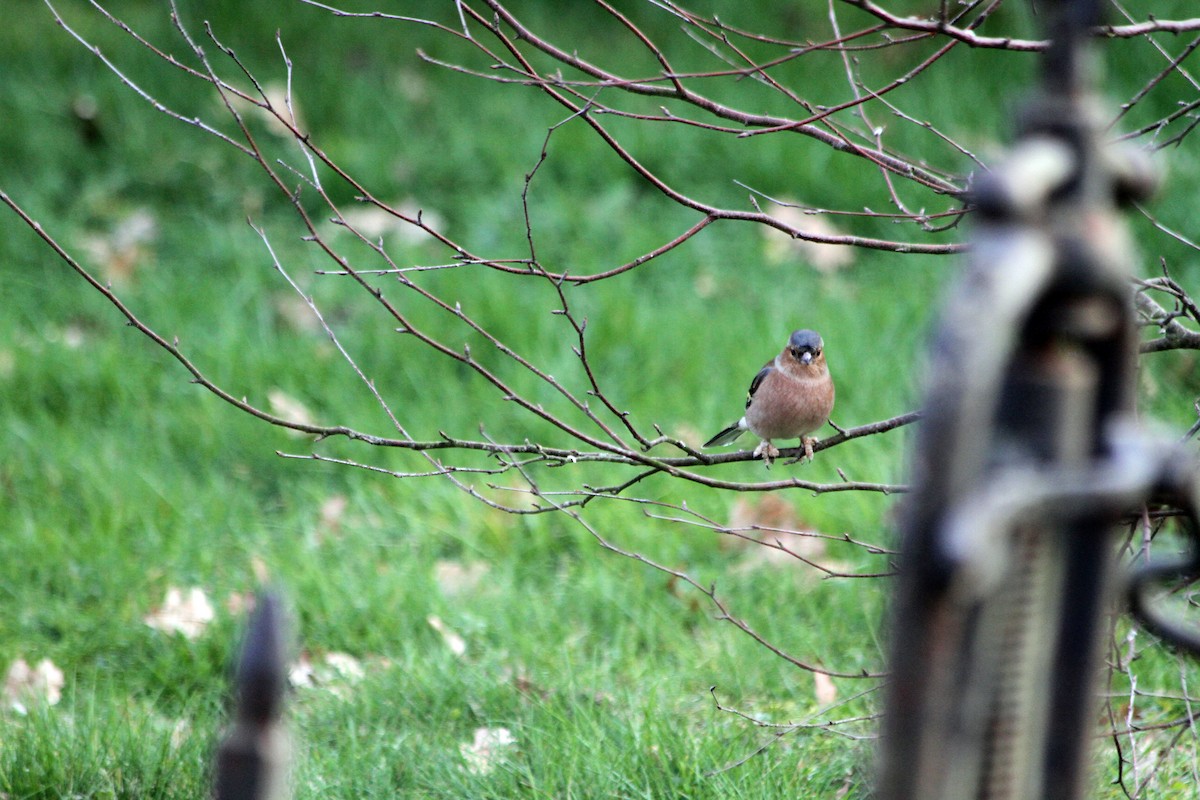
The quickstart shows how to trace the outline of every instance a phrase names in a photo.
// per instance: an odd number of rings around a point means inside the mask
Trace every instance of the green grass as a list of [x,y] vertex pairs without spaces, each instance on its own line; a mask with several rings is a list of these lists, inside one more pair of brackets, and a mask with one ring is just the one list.
[[[317,444],[251,420],[189,382],[183,368],[130,328],[10,214],[0,214],[0,449],[0,665],[50,658],[67,673],[63,701],[23,716],[0,711],[0,797],[198,797],[206,790],[209,757],[225,720],[229,669],[243,621],[225,602],[256,588],[263,571],[286,591],[296,616],[297,645],[315,661],[344,651],[364,664],[363,680],[290,695],[296,797],[828,797],[868,795],[872,742],[809,729],[787,735],[742,766],[728,769],[774,735],[714,706],[712,698],[767,722],[853,717],[878,710],[865,682],[836,680],[842,706],[822,715],[811,678],[721,621],[702,594],[650,567],[612,554],[566,515],[512,516],[491,509],[437,478],[404,479],[274,454],[322,452],[403,471],[429,468],[415,457],[335,440]],[[346,279],[311,274],[327,267],[253,164],[195,130],[156,114],[67,38],[40,7],[0,32],[0,184],[77,254],[144,208],[157,227],[132,276],[114,284],[132,309],[232,393],[264,406],[274,388],[302,402],[319,420],[392,435],[387,417],[323,334],[294,318],[295,298],[245,217],[268,230],[272,244],[413,435],[516,438],[543,432],[457,363],[429,356]],[[717,225],[669,255],[609,282],[566,290],[573,309],[588,320],[588,349],[609,396],[640,424],[699,441],[734,418],[751,372],[794,326],[821,330],[838,383],[837,423],[851,427],[916,407],[926,327],[955,261],[868,253],[836,276],[767,260],[759,230],[744,224]],[[547,132],[567,114],[529,89],[494,85],[420,64],[413,50],[453,59],[450,41],[422,28],[329,18],[306,6],[275,14],[216,2],[202,11],[258,75],[282,79],[275,28],[296,64],[295,92],[320,145],[387,200],[415,197],[478,253],[523,257],[526,245],[519,193]],[[694,576],[783,651],[845,671],[882,668],[886,582],[819,580],[792,565],[776,566],[704,529],[656,518],[680,513],[615,500],[592,505],[585,519],[614,544]],[[647,191],[577,120],[557,129],[529,194],[539,255],[547,267],[587,273],[633,257],[684,231],[696,218]],[[708,165],[736,158],[749,185],[824,206],[879,204],[876,175],[827,179],[846,159],[765,136],[741,146],[689,131],[656,142],[659,130],[611,121],[638,153],[705,200],[743,205],[745,192]],[[583,379],[548,284],[458,269],[418,277],[575,389]],[[913,113],[932,115],[946,95],[983,96],[1029,77],[1030,60],[965,53],[902,97]],[[796,517],[819,531],[887,544],[892,499],[876,495],[788,493]],[[73,8],[70,17],[155,96],[193,114],[213,114],[215,100],[161,67],[105,22]],[[839,446],[796,471],[806,479],[903,481],[907,431]],[[1192,353],[1160,355],[1144,369],[1142,409],[1177,429],[1190,423],[1198,383]],[[142,622],[170,586],[202,586],[217,608],[215,623],[195,642],[157,632]],[[455,319],[381,279],[387,295],[448,342],[470,342],[493,369],[523,390],[543,392],[500,354],[484,352]],[[653,477],[640,495],[728,522],[740,498]],[[1187,147],[1170,156],[1177,170],[1155,214],[1186,231],[1199,169]],[[518,744],[490,775],[466,771],[459,749],[479,727],[510,729]],[[953,132],[987,154],[1006,136],[1002,109],[967,102]],[[135,2],[121,8],[143,33],[183,54],[159,3]],[[1144,251],[1168,258],[1176,278],[1193,287],[1200,275],[1180,245],[1158,236]],[[1179,686],[1175,660],[1155,651],[1144,657],[1143,685]],[[82,94],[96,99],[101,140],[87,144],[69,107]],[[444,564],[485,565],[480,582],[457,591],[436,578]],[[450,255],[427,244],[390,244],[398,263],[445,263]],[[858,570],[886,570],[888,558],[832,545],[827,556]],[[562,37],[591,42],[596,19],[585,13],[555,16]],[[466,640],[465,656],[455,656],[427,620],[436,616]],[[603,43],[650,71],[646,55],[611,33]],[[538,476],[549,486],[577,485],[582,471],[565,469]],[[762,478],[758,464],[721,468],[723,478]],[[832,103],[845,97],[835,60],[825,90]],[[295,150],[257,131],[272,153],[297,164]],[[1137,86],[1114,68],[1114,97],[1128,97]],[[891,225],[862,221],[855,233],[894,236]],[[336,203],[353,205],[352,191],[325,177]],[[824,17],[778,17],[790,34]],[[1114,43],[1115,58],[1138,56],[1132,43]],[[321,512],[340,497],[346,509],[332,521]],[[563,400],[546,391],[537,400],[564,412]],[[585,479],[610,482],[620,473],[601,469]],[[196,32],[202,10],[181,8]]]

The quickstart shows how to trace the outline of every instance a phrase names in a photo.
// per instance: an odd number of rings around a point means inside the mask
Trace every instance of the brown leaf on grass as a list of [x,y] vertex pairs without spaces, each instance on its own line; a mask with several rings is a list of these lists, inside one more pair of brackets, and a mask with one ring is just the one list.
[[35,667],[31,667],[23,658],[17,658],[10,666],[4,681],[3,696],[6,704],[13,710],[22,715],[27,713],[29,706],[42,703],[53,706],[60,701],[62,689],[65,681],[63,672],[49,659],[42,659]]
[[[854,249],[849,246],[810,241],[805,239],[793,238],[780,230],[767,226],[761,226],[765,238],[764,252],[769,263],[780,264],[800,259],[822,273],[831,273],[853,264],[855,257]],[[801,232],[824,237],[844,235],[823,215],[808,213],[794,206],[784,205],[771,209],[771,216]]]
[[[406,244],[419,244],[431,241],[429,234],[423,229],[376,205],[365,204],[343,211],[342,218],[346,227],[355,231],[367,240],[391,239]],[[420,218],[421,222],[436,231],[444,227],[444,221],[437,212],[425,209],[412,200],[403,200],[389,204],[390,208],[410,219]]]
[[394,84],[406,101],[415,104],[420,104],[428,102],[431,92],[428,79],[423,72],[413,69],[406,68],[399,71],[395,77]]
[[[731,510],[729,527],[751,540],[730,537],[730,541],[751,545],[756,541],[765,543],[769,546],[755,546],[746,556],[749,565],[794,565],[799,563],[796,555],[811,559],[823,556],[826,550],[825,540],[819,537],[803,534],[813,532],[811,526],[801,519],[792,504],[778,495],[766,494],[760,498],[750,499],[739,497]],[[787,551],[775,547],[776,543],[781,544]]]
[[195,587],[188,589],[186,595],[179,587],[169,587],[162,605],[143,618],[145,624],[152,628],[168,633],[178,633],[189,639],[198,638],[215,618],[215,613],[212,605],[201,588]]
[[286,292],[280,292],[275,295],[272,302],[276,316],[280,322],[292,331],[307,334],[317,334],[323,332],[321,321],[303,297],[290,290]]
[[712,271],[703,267],[697,273],[693,283],[693,287],[696,295],[702,299],[707,299],[716,295],[719,291],[720,285],[716,277]]
[[288,680],[290,685],[294,688],[300,689],[315,688],[318,684],[315,667],[308,652],[302,652],[296,662],[289,667]]
[[341,678],[351,683],[357,683],[365,676],[365,672],[359,660],[343,652],[334,651],[325,654],[325,663]]
[[434,563],[434,580],[445,597],[455,596],[470,592],[477,588],[488,571],[488,565],[481,561],[477,561],[465,563],[457,561],[442,559]]
[[182,748],[187,741],[193,734],[191,723],[188,719],[179,719],[172,725],[169,743],[172,750],[177,751]]
[[467,648],[465,640],[458,634],[450,628],[437,615],[432,615],[427,618],[428,624],[441,635],[443,641],[453,654],[458,657],[464,656]]
[[344,699],[349,688],[360,682],[365,676],[365,671],[358,659],[344,652],[330,651],[316,660],[307,652],[301,653],[299,659],[291,665],[288,676],[290,685],[298,689],[323,689],[334,695]]
[[231,592],[226,598],[224,605],[226,612],[235,617],[241,617],[249,614],[254,610],[256,603],[256,598],[254,594],[248,591],[238,592]]
[[319,527],[321,531],[335,536],[339,532],[345,512],[349,504],[346,496],[342,494],[333,494],[321,504],[319,512]]
[[61,345],[73,350],[81,347],[86,344],[91,333],[89,325],[77,320],[70,322],[63,326],[48,326],[43,329],[43,336],[46,342],[57,345]]
[[157,218],[146,208],[137,208],[118,220],[108,232],[94,233],[84,236],[80,244],[88,259],[96,265],[107,282],[126,285],[134,278],[135,274],[149,256],[151,246],[158,236]]
[[509,681],[514,689],[521,694],[541,700],[547,700],[551,695],[551,691],[538,684],[523,671],[519,671],[512,675]]
[[[287,421],[298,424],[311,426],[315,424],[313,415],[302,402],[278,388],[268,390],[267,398],[273,414]],[[288,431],[290,435],[303,437],[309,435],[299,431]]]
[[467,771],[477,775],[485,775],[490,773],[505,760],[516,744],[516,739],[507,728],[500,727],[496,728],[481,727],[474,730],[473,741],[461,743],[459,748],[466,765]]
[[535,682],[522,664],[517,666],[506,666],[502,668],[498,676],[498,683],[510,686],[522,695],[540,700],[545,700],[552,696],[552,691]]
[[[267,102],[286,120],[290,120],[295,127],[303,132],[306,128],[294,95],[289,98],[286,83],[275,81],[267,81],[262,86],[262,92]],[[257,118],[274,135],[284,138],[290,138],[294,135],[285,124],[273,113],[255,104],[231,94],[225,95],[239,114]]]
[[793,504],[777,494],[765,494],[760,498],[738,497],[730,513],[729,526],[736,529],[768,529],[758,533],[769,533],[795,530],[803,525]]
[[682,423],[671,431],[675,437],[697,449],[701,449],[705,441],[709,438],[710,434],[703,431],[687,423]]
[[259,585],[266,585],[270,583],[270,574],[266,563],[260,555],[253,555],[251,558],[251,567],[256,580]]
[[815,698],[819,706],[825,707],[831,705],[836,701],[838,693],[836,686],[833,680],[829,675],[819,672],[813,672],[814,684],[814,690]]

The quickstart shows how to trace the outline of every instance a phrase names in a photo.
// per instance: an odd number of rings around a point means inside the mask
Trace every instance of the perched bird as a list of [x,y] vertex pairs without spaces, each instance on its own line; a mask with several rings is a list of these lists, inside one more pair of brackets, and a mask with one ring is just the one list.
[[757,457],[761,455],[768,467],[779,452],[771,440],[799,438],[808,461],[813,457],[813,439],[807,436],[827,422],[834,404],[834,385],[827,366],[821,337],[814,331],[805,329],[793,332],[782,352],[764,366],[752,380],[748,392],[745,415],[737,422],[723,430],[706,443],[705,447],[724,445],[733,442],[747,429],[762,440],[753,453]]

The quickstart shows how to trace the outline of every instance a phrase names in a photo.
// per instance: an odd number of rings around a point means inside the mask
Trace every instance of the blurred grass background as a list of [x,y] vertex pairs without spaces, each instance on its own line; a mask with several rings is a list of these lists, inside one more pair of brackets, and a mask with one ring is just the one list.
[[[244,416],[202,391],[8,214],[0,214],[0,447],[0,665],[49,657],[67,673],[63,702],[22,716],[0,712],[0,792],[9,797],[194,797],[203,794],[242,616],[225,606],[269,577],[286,588],[296,611],[299,644],[312,659],[347,652],[364,666],[365,678],[293,696],[296,797],[700,797],[867,796],[871,742],[805,730],[784,738],[743,767],[720,772],[772,736],[716,709],[708,692],[762,720],[800,720],[821,711],[812,679],[718,620],[702,596],[656,571],[610,554],[564,516],[504,516],[436,479],[405,480],[276,455],[319,447]],[[471,374],[416,347],[348,280],[311,274],[327,268],[252,162],[196,130],[154,112],[57,26],[46,8],[31,3],[0,35],[0,185],[116,287],[128,305],[230,391],[265,407],[272,389],[303,404],[318,421],[391,434],[379,407],[307,316],[246,219],[264,227],[288,272],[304,286],[414,436],[520,437],[528,426]],[[699,442],[735,417],[751,373],[798,326],[821,331],[839,387],[836,422],[851,427],[916,407],[924,331],[955,260],[859,251],[853,267],[823,275],[794,258],[776,259],[757,228],[721,223],[668,255],[616,279],[568,291],[610,396],[639,423]],[[527,87],[498,85],[423,64],[414,53],[484,66],[432,28],[374,20],[337,20],[313,7],[221,2],[179,6],[195,36],[203,18],[263,81],[285,78],[275,30],[295,65],[292,88],[318,144],[386,201],[412,199],[476,252],[503,258],[526,254],[520,188],[563,109]],[[881,669],[884,581],[820,581],[794,567],[768,564],[708,532],[646,517],[643,508],[611,502],[588,517],[611,540],[716,585],[733,609],[785,650],[839,669]],[[647,188],[579,123],[557,128],[529,196],[539,255],[547,268],[594,272],[644,252],[697,221]],[[739,141],[613,119],[610,125],[644,161],[705,201],[745,205],[732,176],[764,192],[836,209],[884,205],[879,178],[820,146],[768,136]],[[999,152],[1034,57],[959,50],[896,96],[910,115],[932,119],[984,158]],[[420,279],[573,387],[581,380],[549,288],[524,279],[455,269]],[[215,99],[83,6],[62,4],[63,15],[154,97],[186,114],[220,118]],[[522,17],[590,54],[650,75],[655,65],[590,5],[524,3]],[[794,524],[886,544],[891,498],[872,495],[785,496]],[[903,481],[906,431],[839,446],[796,470],[802,478]],[[1181,430],[1200,391],[1192,353],[1164,353],[1145,364],[1140,401],[1147,415]],[[161,634],[142,622],[171,586],[201,586],[217,606],[214,624],[197,640]],[[724,21],[800,39],[828,27],[825,5],[753,2],[720,12]],[[1188,236],[1199,172],[1191,141],[1169,153],[1170,183],[1152,212]],[[477,727],[511,729],[518,746],[503,767],[485,776],[464,769],[459,747]],[[741,499],[654,478],[642,493],[728,521]],[[186,53],[162,3],[127,0],[112,10],[169,52]],[[1124,100],[1140,87],[1149,46],[1140,41],[1109,43],[1110,96]],[[1140,222],[1147,275],[1161,256],[1190,288],[1200,277],[1189,250]],[[1191,91],[1174,75],[1121,125],[1133,129]],[[414,458],[328,441],[319,450],[404,470],[421,468]],[[846,98],[840,60],[803,75],[830,104]],[[451,256],[427,243],[399,239],[388,243],[400,263],[445,263]],[[922,131],[888,118],[904,151],[946,159]],[[887,558],[832,546],[828,555],[856,570],[886,570]],[[664,38],[679,34],[651,5],[629,4],[634,19]],[[878,85],[909,64],[886,50],[863,70]],[[411,2],[401,11],[457,24],[451,3]],[[446,337],[465,336],[451,320],[415,307],[410,310]],[[426,620],[435,615],[467,642],[458,657]],[[877,220],[847,222],[860,235],[909,235]],[[255,129],[271,151],[299,165],[294,149]],[[869,697],[848,701],[832,717],[872,712]],[[728,477],[761,478],[760,464],[722,468]],[[699,47],[681,58],[681,67],[712,66]],[[352,192],[324,176],[336,202],[353,205]],[[1028,25],[1015,5],[999,12],[1005,25]],[[477,580],[447,581],[447,569],[476,570]],[[124,234],[135,241],[128,260],[113,252]],[[95,104],[94,122],[80,121],[79,102]],[[868,685],[838,681],[843,700]],[[754,85],[739,84],[728,99],[754,97]]]

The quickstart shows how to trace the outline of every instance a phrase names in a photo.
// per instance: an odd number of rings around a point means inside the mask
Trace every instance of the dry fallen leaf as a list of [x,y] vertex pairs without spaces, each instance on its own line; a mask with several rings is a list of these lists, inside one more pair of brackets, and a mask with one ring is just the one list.
[[325,654],[325,663],[342,679],[350,683],[357,683],[365,676],[365,672],[359,660],[348,654],[336,651]]
[[290,666],[288,676],[288,682],[293,688],[302,689],[313,688],[317,687],[316,672],[308,653],[301,653],[297,661]]
[[315,314],[305,299],[290,289],[286,292],[279,292],[273,298],[273,305],[275,313],[279,320],[290,329],[297,332],[308,334],[322,333],[323,329],[320,318]]
[[175,721],[171,728],[171,733],[169,741],[172,750],[177,751],[184,745],[192,734],[191,722],[187,719],[180,719]]
[[[791,567],[804,564],[796,556],[811,559],[818,559],[825,554],[826,547],[824,538],[811,535],[812,529],[797,513],[793,504],[777,495],[767,494],[752,500],[740,497],[735,502],[730,514],[729,527],[742,533],[747,538],[725,537],[729,543],[751,546],[742,561],[742,567],[753,568],[769,565]],[[756,546],[752,540],[762,542],[768,546]],[[787,550],[777,548],[776,543],[782,544]]]
[[479,585],[488,570],[487,564],[481,561],[463,563],[458,561],[442,559],[436,562],[434,566],[434,578],[443,595],[449,597],[472,591]]
[[251,558],[251,568],[257,582],[261,587],[270,584],[270,573],[266,563],[260,555],[253,555]]
[[438,616],[429,616],[427,619],[428,624],[441,635],[443,640],[447,646],[455,656],[462,657],[466,651],[466,643],[464,639],[454,631],[447,626]]
[[396,74],[394,83],[406,101],[416,104],[428,101],[430,93],[428,81],[424,73],[414,69],[402,69]]
[[515,746],[516,740],[508,729],[502,727],[498,728],[481,727],[474,730],[473,741],[460,743],[460,751],[469,772],[479,775],[485,775],[493,771],[495,767],[507,757],[507,753]]
[[551,696],[551,692],[536,683],[522,667],[515,672],[510,668],[505,668],[501,674],[500,683],[511,684],[520,694],[544,700]]
[[816,700],[819,706],[828,706],[834,703],[837,698],[837,689],[831,677],[824,673],[818,672],[814,672],[814,691]]
[[[801,259],[822,273],[832,273],[853,263],[855,256],[853,248],[845,245],[831,244],[792,237],[774,227],[762,226],[765,243],[765,255],[768,261],[775,264]],[[807,234],[824,237],[840,236],[844,233],[838,229],[823,215],[807,213],[795,206],[784,205],[771,209],[771,216],[797,230]]]
[[89,336],[87,328],[77,320],[64,326],[48,326],[43,330],[43,335],[46,342],[63,345],[69,349],[78,349],[86,343]]
[[118,220],[107,233],[95,233],[84,236],[80,244],[90,260],[97,265],[109,283],[128,283],[149,256],[150,246],[158,237],[158,220],[148,209],[138,208]]
[[[368,240],[374,241],[384,238],[393,238],[398,241],[409,244],[417,244],[429,241],[429,234],[423,229],[376,205],[363,204],[343,212],[342,219],[347,227],[352,229]],[[390,208],[410,219],[420,219],[423,224],[435,230],[439,230],[445,226],[441,216],[436,212],[425,209],[412,200],[403,200],[389,205]]]
[[696,427],[687,423],[682,423],[669,432],[677,438],[695,448],[701,448],[703,444],[709,437],[711,432],[703,431]]
[[328,498],[321,504],[319,512],[319,529],[324,532],[336,536],[340,529],[342,520],[349,504],[346,496],[342,494],[334,494]]
[[302,653],[299,658],[289,669],[289,684],[295,688],[302,689],[311,689],[322,688],[339,697],[345,697],[347,688],[361,681],[365,676],[365,672],[359,660],[348,654],[336,651],[327,653],[315,664],[308,653]]
[[772,530],[769,531],[755,531],[761,533],[771,533],[775,531],[789,531],[799,529],[803,525],[793,504],[779,495],[767,493],[760,498],[749,499],[740,496],[736,499],[730,514],[729,526],[736,529],[755,528]]
[[186,594],[178,587],[169,587],[162,605],[143,618],[149,627],[168,633],[178,633],[189,639],[194,639],[200,636],[209,623],[215,619],[215,613],[213,607],[205,594],[200,588],[194,587],[188,590]]
[[[267,102],[286,120],[290,121],[298,130],[305,131],[304,121],[294,95],[289,98],[287,83],[269,80],[262,85],[262,92]],[[221,98],[222,101],[228,99],[239,114],[252,116],[260,120],[271,133],[282,138],[289,138],[293,136],[292,132],[276,115],[256,104],[231,94]]]
[[706,299],[710,298],[716,295],[720,287],[719,283],[713,273],[713,272],[707,269],[701,269],[695,277],[693,287],[696,294],[699,298]]
[[251,592],[246,591],[242,592],[231,592],[226,598],[224,605],[226,612],[235,617],[240,617],[248,614],[254,610],[256,603],[256,596]]
[[[305,405],[297,399],[277,388],[268,391],[267,397],[272,413],[286,421],[302,425],[311,426],[315,424],[313,415]],[[303,431],[288,430],[289,434],[296,436],[308,436]]]
[[36,703],[57,704],[61,698],[61,691],[64,685],[64,674],[50,659],[42,659],[35,667],[31,667],[23,658],[17,658],[10,667],[4,682],[3,696],[6,704],[19,714],[26,714],[29,706]]

